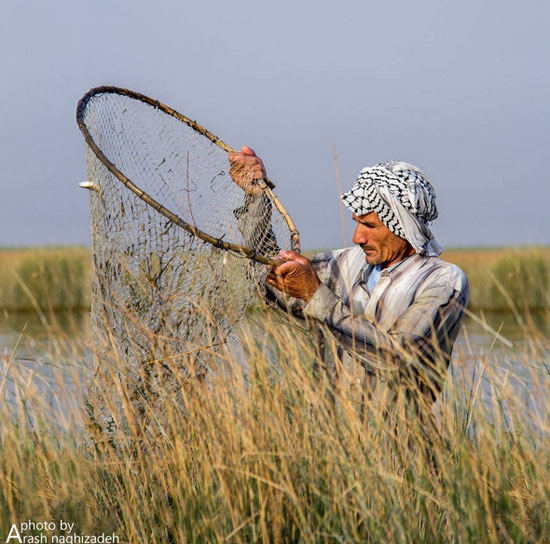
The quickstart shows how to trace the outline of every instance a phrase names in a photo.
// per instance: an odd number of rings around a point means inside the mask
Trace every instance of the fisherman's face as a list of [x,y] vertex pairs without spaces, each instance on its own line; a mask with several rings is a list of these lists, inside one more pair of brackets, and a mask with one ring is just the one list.
[[394,234],[384,225],[375,212],[357,216],[354,213],[353,218],[357,222],[353,237],[353,243],[360,245],[365,253],[367,263],[371,265],[381,265],[382,270],[396,263],[415,252],[410,243]]

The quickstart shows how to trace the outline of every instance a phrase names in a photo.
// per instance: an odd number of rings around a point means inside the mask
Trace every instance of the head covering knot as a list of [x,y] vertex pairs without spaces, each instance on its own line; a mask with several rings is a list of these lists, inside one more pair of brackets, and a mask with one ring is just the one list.
[[350,191],[342,195],[343,203],[355,214],[360,216],[374,211],[386,227],[396,235],[408,241],[419,254],[430,256],[438,256],[443,250],[434,237],[428,226],[438,215],[435,199],[435,192],[428,178],[419,168],[407,163],[395,161],[387,161],[362,169]]

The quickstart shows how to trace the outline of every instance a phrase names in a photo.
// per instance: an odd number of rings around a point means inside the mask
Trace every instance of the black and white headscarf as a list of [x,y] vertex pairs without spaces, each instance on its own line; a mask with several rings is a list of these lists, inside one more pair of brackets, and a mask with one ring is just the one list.
[[435,192],[429,180],[420,169],[408,163],[393,161],[387,161],[362,170],[350,191],[342,195],[343,202],[353,213],[359,216],[374,211],[387,228],[396,235],[406,240],[413,246],[417,253],[429,256],[438,256],[443,250],[435,239],[428,226],[438,215],[435,200]]

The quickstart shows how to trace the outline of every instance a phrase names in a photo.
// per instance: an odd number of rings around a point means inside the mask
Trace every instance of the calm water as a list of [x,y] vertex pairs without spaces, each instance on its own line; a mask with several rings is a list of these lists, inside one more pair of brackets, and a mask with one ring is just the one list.
[[80,413],[86,376],[86,360],[89,356],[85,342],[80,341],[87,336],[88,319],[86,314],[58,314],[48,318],[49,323],[35,314],[19,313],[10,314],[0,313],[0,406],[14,404],[21,406],[21,399],[34,401],[39,397],[40,410],[47,416],[52,415],[62,428],[69,428],[68,424],[80,425]]
[[[548,403],[541,387],[550,377],[550,315],[535,315],[530,323],[523,323],[512,315],[499,313],[480,316],[483,325],[468,318],[455,345],[449,383],[459,384],[466,392],[475,391],[479,402],[492,403],[495,383],[514,390],[527,410],[548,413]],[[82,391],[82,381],[86,374],[86,361],[90,359],[86,341],[89,336],[89,322],[87,314],[58,314],[49,319],[54,325],[49,325],[35,314],[5,314],[0,314],[0,382],[9,394],[2,399],[13,399],[17,391],[17,384],[13,382],[12,375],[17,375],[20,382],[28,383],[30,379],[42,394],[47,396],[53,410],[69,412],[69,403],[75,404]]]
[[494,331],[498,331],[507,343],[496,337],[495,333],[469,319],[457,341],[453,353],[453,361],[447,386],[454,383],[468,397],[476,396],[478,402],[487,407],[489,412],[500,411],[508,416],[520,412],[529,414],[526,423],[540,431],[549,432],[546,414],[550,413],[550,321],[550,315],[535,315],[527,321],[510,313],[485,315],[486,322]]

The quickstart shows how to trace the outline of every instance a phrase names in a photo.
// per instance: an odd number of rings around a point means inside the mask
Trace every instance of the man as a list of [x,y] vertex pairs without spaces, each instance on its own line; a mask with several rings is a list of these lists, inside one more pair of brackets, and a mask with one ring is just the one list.
[[[320,254],[308,259],[292,251],[282,251],[280,255],[284,262],[272,268],[267,278],[269,293],[282,305],[300,311],[307,318],[313,319],[335,342],[338,363],[356,375],[356,362],[364,369],[363,379],[354,377],[351,382],[362,382],[368,397],[388,400],[388,393],[406,392],[406,397],[418,408],[419,402],[431,406],[441,390],[453,347],[469,296],[468,282],[463,272],[457,267],[437,258],[442,251],[427,225],[438,216],[433,187],[421,170],[407,163],[390,161],[363,169],[350,191],[341,196],[356,223],[353,241],[357,246]],[[254,180],[266,175],[262,160],[246,145],[239,153],[230,154],[231,176],[253,199]]]

